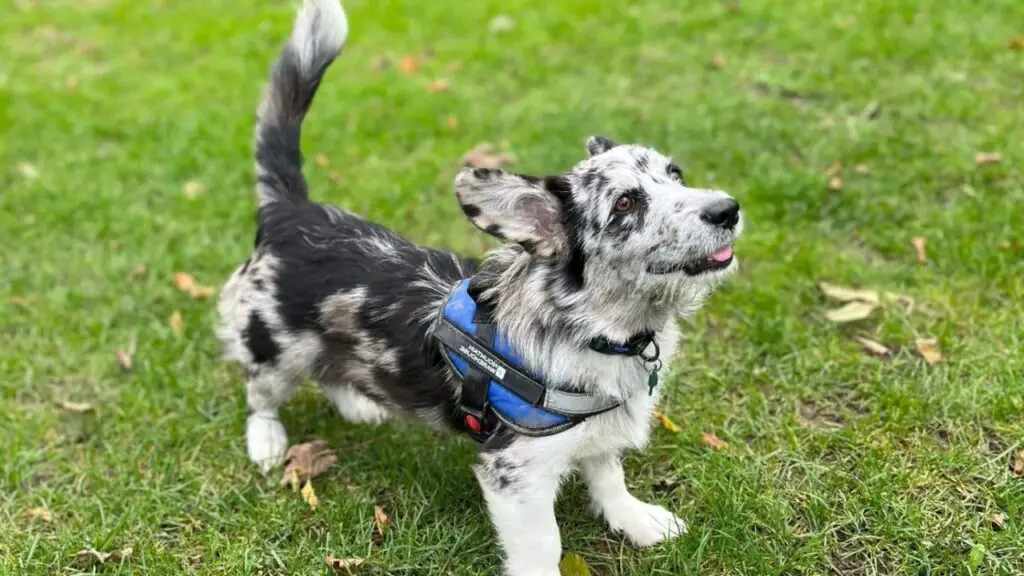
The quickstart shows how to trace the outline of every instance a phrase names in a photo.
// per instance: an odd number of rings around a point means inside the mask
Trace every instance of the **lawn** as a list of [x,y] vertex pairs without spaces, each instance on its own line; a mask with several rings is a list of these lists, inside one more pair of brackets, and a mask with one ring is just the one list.
[[[562,171],[583,157],[583,139],[591,133],[648,144],[675,156],[694,184],[731,191],[745,208],[748,228],[737,246],[742,270],[696,317],[682,321],[686,338],[662,407],[682,431],[658,430],[648,451],[629,458],[626,472],[638,496],[669,506],[691,524],[689,535],[651,550],[633,550],[586,512],[586,493],[577,479],[569,482],[558,505],[564,548],[581,555],[598,575],[987,575],[1024,573],[1024,479],[1014,455],[1024,449],[1024,139],[1024,6],[1017,0],[719,2],[554,0],[349,2],[350,45],[328,74],[303,134],[313,194],[385,223],[418,241],[480,255],[493,244],[464,220],[450,187],[460,156],[481,141],[515,153],[517,170],[534,173]],[[474,445],[400,422],[373,430],[343,423],[311,385],[282,410],[293,443],[323,437],[341,458],[313,484],[321,503],[316,510],[247,463],[244,440],[245,409],[240,371],[219,361],[212,298],[192,299],[172,283],[174,273],[188,272],[202,285],[218,285],[247,255],[255,235],[251,127],[266,72],[292,23],[293,2],[224,0],[7,0],[0,29],[0,574],[326,574],[325,555],[366,558],[365,575],[496,575],[499,553],[470,469]],[[885,301],[864,320],[837,325],[822,313],[841,304],[822,295],[820,282],[894,292],[913,299],[913,307]],[[76,563],[77,550],[112,552],[132,548],[122,562]],[[926,363],[915,341],[937,338],[942,361]],[[393,519],[383,537],[373,532],[374,505]],[[888,358],[867,354],[858,336],[887,346]],[[725,450],[710,449],[702,431],[728,442]],[[912,246],[915,236],[926,239],[923,263]],[[121,367],[116,350],[131,354],[131,370]],[[91,405],[83,415],[67,402]]]

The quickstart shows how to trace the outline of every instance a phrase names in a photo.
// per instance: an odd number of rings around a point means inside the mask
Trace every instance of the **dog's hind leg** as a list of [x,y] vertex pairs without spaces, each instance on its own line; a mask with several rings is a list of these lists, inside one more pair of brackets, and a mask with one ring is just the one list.
[[298,378],[271,367],[263,366],[251,372],[247,384],[247,396],[248,416],[246,434],[248,454],[252,462],[259,465],[262,472],[266,473],[283,462],[288,446],[287,434],[278,414],[278,409],[294,392],[299,382]]
[[359,423],[377,424],[389,418],[391,412],[349,384],[325,384],[323,387],[326,395],[332,401],[343,418],[349,422]]

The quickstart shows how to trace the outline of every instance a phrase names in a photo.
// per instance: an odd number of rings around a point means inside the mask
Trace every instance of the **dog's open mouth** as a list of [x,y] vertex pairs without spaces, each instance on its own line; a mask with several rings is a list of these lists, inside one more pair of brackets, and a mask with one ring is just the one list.
[[648,272],[654,274],[669,274],[682,271],[691,276],[696,276],[708,272],[716,271],[725,269],[732,263],[734,256],[732,246],[726,246],[716,251],[710,255],[697,261],[684,263],[660,264],[652,264],[648,265]]

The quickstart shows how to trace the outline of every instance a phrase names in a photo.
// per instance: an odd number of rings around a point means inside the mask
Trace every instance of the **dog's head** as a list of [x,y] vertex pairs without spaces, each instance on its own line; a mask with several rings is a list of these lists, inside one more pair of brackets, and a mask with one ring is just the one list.
[[456,194],[470,222],[499,239],[521,245],[537,264],[548,269],[562,291],[594,289],[608,293],[627,291],[635,296],[683,292],[680,288],[694,288],[701,294],[736,268],[731,246],[742,230],[742,218],[738,203],[725,192],[687,187],[682,170],[667,157],[650,148],[636,145],[618,145],[603,137],[591,137],[586,143],[590,155],[565,174],[540,178],[487,169],[464,169],[455,179]]

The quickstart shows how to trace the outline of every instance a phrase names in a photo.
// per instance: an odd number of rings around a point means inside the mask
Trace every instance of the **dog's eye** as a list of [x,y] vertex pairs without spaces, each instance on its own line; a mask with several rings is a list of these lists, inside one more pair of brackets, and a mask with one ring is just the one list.
[[635,205],[634,199],[630,196],[625,195],[618,198],[615,204],[614,208],[616,213],[626,213],[630,212],[634,209]]
[[681,169],[674,165],[670,165],[667,169],[669,175],[672,180],[681,184],[684,184],[683,174]]

